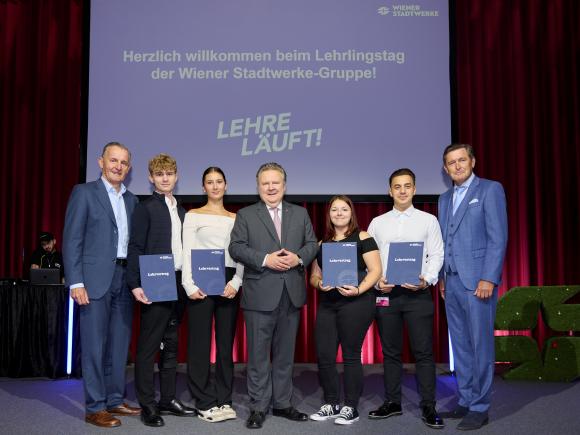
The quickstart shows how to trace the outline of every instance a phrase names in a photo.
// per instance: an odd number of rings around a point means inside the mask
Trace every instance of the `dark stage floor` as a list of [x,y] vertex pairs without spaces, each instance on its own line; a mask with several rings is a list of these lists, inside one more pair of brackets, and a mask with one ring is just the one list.
[[[234,405],[239,419],[222,423],[207,423],[195,418],[165,417],[166,427],[155,429],[146,427],[136,418],[122,417],[122,427],[113,429],[100,429],[84,423],[83,391],[81,379],[48,380],[0,378],[0,433],[12,435],[21,434],[86,434],[91,433],[132,434],[153,433],[184,434],[270,434],[283,435],[298,434],[317,435],[342,433],[357,434],[407,434],[462,433],[456,430],[457,421],[446,421],[446,428],[439,432],[428,428],[421,423],[412,365],[406,366],[403,390],[403,415],[386,420],[372,421],[366,417],[368,412],[381,404],[383,395],[382,366],[376,365],[365,366],[365,389],[359,408],[361,420],[353,425],[341,427],[329,422],[294,423],[269,415],[262,430],[248,431],[243,424],[248,413],[244,365],[236,365]],[[580,434],[580,383],[506,382],[496,376],[489,425],[474,433],[483,434],[531,435],[536,434]],[[296,405],[302,412],[314,413],[322,403],[322,393],[318,383],[316,367],[310,364],[298,364],[295,370],[295,393]],[[454,407],[455,379],[440,370],[437,380],[438,410]],[[185,367],[180,366],[178,380],[178,397],[185,402],[191,401],[185,382]],[[127,397],[129,402],[135,404],[132,366],[128,371]]]

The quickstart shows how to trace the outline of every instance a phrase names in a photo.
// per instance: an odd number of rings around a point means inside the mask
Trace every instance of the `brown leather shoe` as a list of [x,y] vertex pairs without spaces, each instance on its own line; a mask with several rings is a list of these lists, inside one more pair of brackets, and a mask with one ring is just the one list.
[[96,426],[105,428],[109,428],[121,426],[121,421],[115,417],[105,410],[93,413],[87,413],[85,417],[85,421]]
[[127,403],[123,403],[118,406],[107,410],[110,414],[126,416],[137,416],[141,414],[141,408],[135,407],[130,407]]

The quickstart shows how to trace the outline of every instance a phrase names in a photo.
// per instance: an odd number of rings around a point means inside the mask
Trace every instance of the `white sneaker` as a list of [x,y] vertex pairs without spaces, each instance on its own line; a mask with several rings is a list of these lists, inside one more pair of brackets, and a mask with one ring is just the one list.
[[236,411],[228,404],[223,405],[219,407],[220,412],[224,417],[225,420],[236,419],[237,417]]
[[335,424],[344,425],[349,425],[354,423],[359,420],[359,414],[356,408],[351,407],[347,406],[343,406],[338,417],[334,422]]
[[222,413],[219,408],[216,406],[204,411],[198,409],[198,418],[211,423],[219,422],[223,421],[227,419]]
[[315,413],[310,415],[309,419],[316,421],[324,421],[329,419],[333,419],[339,417],[340,411],[340,405],[323,404],[319,411]]

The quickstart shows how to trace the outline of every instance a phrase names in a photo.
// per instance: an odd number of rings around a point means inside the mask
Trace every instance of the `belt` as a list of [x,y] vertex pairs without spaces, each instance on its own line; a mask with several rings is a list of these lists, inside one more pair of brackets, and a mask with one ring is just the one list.
[[117,265],[121,265],[119,266],[126,267],[127,265],[127,259],[125,258],[116,258],[115,263]]

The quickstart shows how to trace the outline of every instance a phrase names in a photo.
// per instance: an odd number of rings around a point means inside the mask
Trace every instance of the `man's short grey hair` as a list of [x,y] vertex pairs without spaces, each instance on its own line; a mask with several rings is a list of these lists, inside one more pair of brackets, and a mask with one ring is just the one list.
[[108,148],[113,147],[118,147],[126,151],[129,155],[129,161],[131,161],[131,153],[129,149],[124,145],[119,142],[114,141],[107,143],[103,148],[101,156],[103,158]]
[[279,164],[275,162],[268,162],[270,163],[265,163],[260,166],[256,174],[256,179],[258,183],[259,181],[259,177],[262,172],[269,170],[274,170],[279,172],[282,174],[284,183],[286,183],[287,175],[286,177],[286,172],[283,167]]

